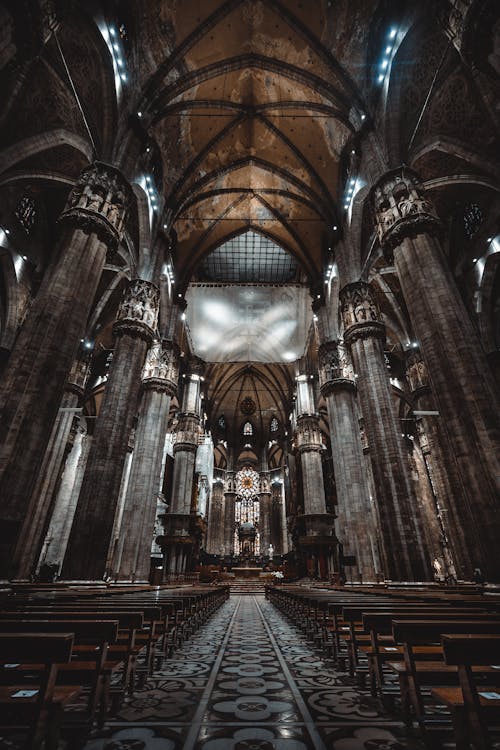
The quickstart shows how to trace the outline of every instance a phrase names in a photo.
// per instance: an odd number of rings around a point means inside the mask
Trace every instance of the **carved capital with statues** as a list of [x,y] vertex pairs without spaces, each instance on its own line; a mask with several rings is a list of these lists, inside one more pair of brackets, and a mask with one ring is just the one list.
[[387,259],[392,262],[394,248],[401,244],[404,239],[423,233],[438,234],[442,228],[442,224],[432,203],[429,199],[423,186],[416,173],[406,167],[401,167],[388,173],[381,178],[371,190],[371,200],[375,218],[379,242]]
[[236,495],[236,476],[235,472],[231,471],[227,471],[225,475],[224,494],[232,494]]
[[180,451],[187,452],[196,452],[199,444],[200,432],[200,419],[198,415],[191,413],[180,413],[179,419],[175,434],[174,446],[173,447],[174,454]]
[[406,366],[406,376],[412,393],[417,394],[422,391],[429,389],[429,381],[427,367],[423,359],[420,351],[417,349],[412,351],[407,355]]
[[148,351],[142,374],[142,388],[166,393],[172,397],[176,395],[179,375],[179,361],[177,352],[173,343],[168,341],[155,341]]
[[80,349],[74,360],[65,385],[65,389],[74,393],[79,397],[83,396],[90,372],[90,368],[91,358],[90,354],[82,349]]
[[270,475],[266,472],[261,472],[259,476],[259,496],[267,495],[271,495]]
[[354,374],[354,370],[348,349],[341,341],[329,341],[320,345],[318,354],[319,364],[319,377],[321,396],[326,397],[336,390],[341,389],[349,389],[354,390],[356,386]]
[[340,292],[340,305],[344,328],[344,342],[349,345],[358,339],[367,338],[376,338],[385,339],[385,328],[373,288],[367,282],[359,281],[346,285]]
[[323,445],[321,431],[319,427],[319,416],[304,414],[297,417],[296,428],[296,445],[299,453],[322,450]]
[[153,340],[157,325],[159,308],[160,294],[158,287],[152,283],[138,278],[129,282],[122,299],[113,328],[113,332],[116,336],[125,334],[142,338],[149,342]]
[[97,161],[82,171],[76,184],[70,192],[64,209],[57,223],[62,225],[69,224],[87,231],[96,233],[101,240],[107,244],[110,249],[116,249],[123,236],[127,216],[133,195],[130,185],[120,171],[113,166]]

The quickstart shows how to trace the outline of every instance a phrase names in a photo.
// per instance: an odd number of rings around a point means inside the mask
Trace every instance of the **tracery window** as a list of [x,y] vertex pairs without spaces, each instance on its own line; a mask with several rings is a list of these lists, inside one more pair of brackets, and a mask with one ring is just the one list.
[[471,203],[465,206],[463,218],[465,235],[468,239],[472,238],[479,228],[483,221],[483,215],[478,203]]
[[15,215],[19,223],[28,234],[33,227],[36,216],[36,208],[34,200],[30,196],[26,195],[19,200],[15,210]]
[[246,436],[252,436],[253,434],[253,427],[251,423],[247,421],[244,425],[243,430],[243,435]]
[[239,527],[243,523],[252,523],[256,530],[256,534],[254,547],[255,555],[259,555],[260,551],[260,535],[259,528],[260,512],[259,500],[255,497],[250,498],[242,498],[237,500],[235,504],[235,531],[234,544],[235,554],[238,555],[241,553],[241,545],[238,532]]
[[246,466],[236,473],[236,490],[237,496],[235,504],[235,531],[234,546],[235,552],[238,556],[241,551],[240,541],[238,531],[241,524],[249,522],[255,526],[256,534],[254,549],[255,554],[259,555],[260,545],[259,522],[259,500],[258,496],[259,488],[259,473],[250,467]]
[[221,430],[225,430],[226,428],[226,423],[224,415],[221,415],[218,420],[218,426]]
[[270,432],[272,432],[273,433],[278,431],[279,429],[279,425],[278,421],[276,417],[272,417],[270,424]]

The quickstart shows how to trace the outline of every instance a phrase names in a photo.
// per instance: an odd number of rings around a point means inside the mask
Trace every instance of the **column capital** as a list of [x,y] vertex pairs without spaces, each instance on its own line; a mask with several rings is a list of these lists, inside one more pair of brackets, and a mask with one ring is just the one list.
[[328,341],[321,344],[318,351],[320,391],[322,396],[326,397],[336,390],[345,389],[352,390],[356,390],[354,371],[349,352],[347,348],[342,341]]
[[408,352],[406,358],[406,375],[411,391],[414,396],[419,396],[423,391],[428,391],[430,387],[427,367],[422,357],[422,355],[419,349],[413,349]]
[[339,295],[344,328],[344,342],[349,345],[358,339],[369,338],[379,338],[385,340],[385,328],[374,291],[371,285],[363,281],[357,281],[343,287]]
[[90,364],[91,358],[89,353],[80,348],[78,353],[74,360],[65,385],[65,389],[75,394],[80,398],[83,396],[90,371]]
[[322,441],[318,415],[302,414],[297,417],[296,436],[296,443],[299,453],[312,452],[310,451],[318,452],[322,450]]
[[270,478],[269,472],[260,472],[259,477],[259,496],[266,495],[271,495]]
[[158,287],[154,283],[139,279],[133,279],[129,283],[124,292],[113,328],[114,335],[126,335],[145,339],[149,344],[153,339],[157,325],[160,295]]
[[438,234],[442,228],[442,224],[437,214],[435,207],[427,196],[424,186],[416,173],[406,166],[402,166],[388,172],[382,177],[378,181],[371,190],[370,197],[377,228],[378,239],[386,257],[391,261],[394,249],[405,239],[423,233]]
[[123,236],[125,224],[129,208],[133,198],[133,192],[127,180],[117,168],[99,161],[95,161],[81,172],[77,182],[69,194],[65,207],[58,220],[59,225],[69,225],[96,233],[103,242],[111,249],[115,250]]
[[172,342],[164,341],[155,341],[148,351],[142,374],[142,386],[144,390],[155,390],[159,392],[166,393],[172,397],[176,396],[179,372],[179,362],[176,349]]
[[175,440],[173,449],[174,454],[180,451],[189,452],[196,452],[198,445],[198,440],[200,433],[200,420],[199,416],[193,413],[184,412],[179,415],[179,420],[175,434]]

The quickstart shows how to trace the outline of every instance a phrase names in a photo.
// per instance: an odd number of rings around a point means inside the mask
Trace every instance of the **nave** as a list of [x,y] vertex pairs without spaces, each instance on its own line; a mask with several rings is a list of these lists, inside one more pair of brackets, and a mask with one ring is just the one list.
[[120,750],[127,748],[151,750],[231,750],[247,748],[267,750],[305,750],[310,748],[344,750],[425,748],[416,738],[407,736],[403,723],[385,710],[378,699],[371,698],[369,690],[360,688],[355,679],[324,656],[308,642],[299,628],[293,625],[264,596],[231,596],[212,618],[149,678],[146,684],[106,727],[89,741],[84,750]]

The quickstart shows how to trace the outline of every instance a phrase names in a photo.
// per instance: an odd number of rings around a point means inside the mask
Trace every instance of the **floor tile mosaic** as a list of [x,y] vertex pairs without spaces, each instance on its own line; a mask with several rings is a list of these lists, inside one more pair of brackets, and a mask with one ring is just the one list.
[[420,741],[406,734],[403,726],[345,672],[336,668],[306,641],[300,631],[292,625],[262,596],[231,597],[215,615],[169,659],[162,659],[158,670],[104,728],[91,734],[84,750],[334,750],[423,750]]

